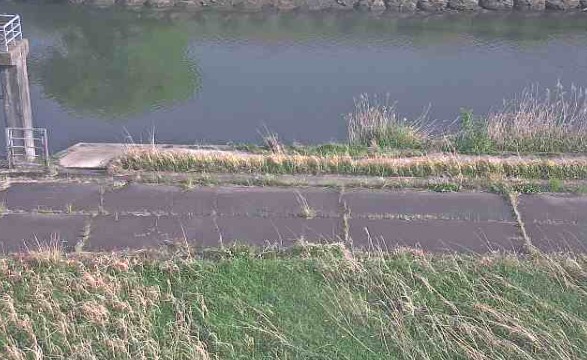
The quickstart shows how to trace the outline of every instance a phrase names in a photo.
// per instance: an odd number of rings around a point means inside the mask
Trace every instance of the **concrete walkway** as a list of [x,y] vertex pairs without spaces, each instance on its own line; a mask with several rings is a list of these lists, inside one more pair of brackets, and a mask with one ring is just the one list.
[[[427,251],[458,251],[485,252],[495,250],[524,251],[524,240],[508,199],[496,194],[467,192],[457,193],[437,193],[425,191],[381,191],[357,190],[342,192],[333,189],[311,188],[200,187],[188,190],[173,186],[132,184],[123,186],[55,182],[51,183],[13,183],[0,192],[0,252],[15,252],[33,249],[48,243],[59,243],[65,250],[108,251],[157,247],[176,242],[188,242],[197,247],[211,247],[238,242],[260,245],[278,244],[287,246],[301,239],[313,242],[345,241],[360,249],[374,245],[390,248],[398,246],[420,247]],[[519,207],[524,224],[533,244],[546,251],[585,250],[587,246],[587,198],[558,195],[529,195],[519,198]]]

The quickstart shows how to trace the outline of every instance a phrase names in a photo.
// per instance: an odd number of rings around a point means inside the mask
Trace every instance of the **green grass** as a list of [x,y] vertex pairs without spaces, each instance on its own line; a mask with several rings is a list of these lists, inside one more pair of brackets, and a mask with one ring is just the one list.
[[0,351],[3,359],[45,358],[70,359],[104,358],[121,359],[383,359],[577,359],[587,357],[587,259],[582,256],[540,256],[525,258],[512,255],[430,255],[408,250],[387,254],[352,256],[342,248],[305,245],[286,252],[268,250],[260,254],[245,247],[208,252],[204,259],[190,256],[104,255],[65,258],[53,252],[0,259]]

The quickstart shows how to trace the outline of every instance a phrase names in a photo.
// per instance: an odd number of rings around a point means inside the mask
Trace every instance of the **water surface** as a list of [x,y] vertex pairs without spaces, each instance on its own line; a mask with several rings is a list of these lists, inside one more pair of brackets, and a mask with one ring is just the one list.
[[453,121],[462,106],[483,113],[533,83],[552,86],[559,80],[566,84],[587,85],[587,16],[549,13],[531,14],[514,13],[481,15],[476,14],[396,16],[377,16],[352,12],[310,13],[249,13],[132,11],[58,5],[0,3],[0,12],[19,13],[23,16],[24,30],[31,43],[30,70],[35,121],[37,126],[49,128],[51,149],[56,151],[78,142],[146,141],[154,134],[157,142],[183,143],[259,141],[259,129],[266,125],[287,141],[318,142],[345,138],[346,132],[342,115],[352,110],[354,98],[363,93],[374,94],[396,101],[401,115],[414,117],[430,104],[429,121]]

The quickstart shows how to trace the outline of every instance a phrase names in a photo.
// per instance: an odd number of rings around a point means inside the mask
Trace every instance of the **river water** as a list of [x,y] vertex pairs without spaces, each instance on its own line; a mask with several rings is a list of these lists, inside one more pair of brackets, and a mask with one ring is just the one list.
[[409,118],[416,116],[429,106],[429,121],[439,124],[453,121],[463,106],[483,114],[530,85],[554,86],[559,80],[564,84],[587,85],[587,14],[475,14],[383,16],[353,12],[309,13],[257,13],[133,11],[61,5],[37,5],[0,2],[0,13],[18,13],[22,15],[25,35],[31,42],[29,65],[35,126],[48,128],[52,152],[79,142],[151,141],[153,135],[158,143],[217,143],[259,141],[264,126],[278,133],[283,140],[307,143],[343,139],[347,136],[343,115],[353,110],[353,99],[364,93],[397,103],[400,114]]

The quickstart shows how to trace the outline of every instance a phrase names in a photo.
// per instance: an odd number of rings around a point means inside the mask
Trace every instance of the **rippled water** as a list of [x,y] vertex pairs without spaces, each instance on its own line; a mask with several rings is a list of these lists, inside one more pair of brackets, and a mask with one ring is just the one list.
[[558,80],[567,84],[587,85],[587,15],[550,14],[530,15],[515,14],[417,16],[403,17],[350,13],[258,13],[244,14],[213,12],[196,13],[132,11],[56,5],[17,4],[0,2],[0,12],[20,13],[23,17],[25,35],[31,40],[30,72],[36,126],[49,128],[52,150],[62,149],[76,142],[123,141],[130,136],[136,141],[147,141],[154,130],[156,141],[180,143],[259,141],[259,130],[265,125],[288,141],[315,142],[346,138],[343,115],[353,109],[353,97],[366,93],[397,101],[400,113],[408,117],[416,116],[430,104],[429,118],[439,123],[454,120],[461,107],[469,107],[482,114],[532,83],[553,86]]

